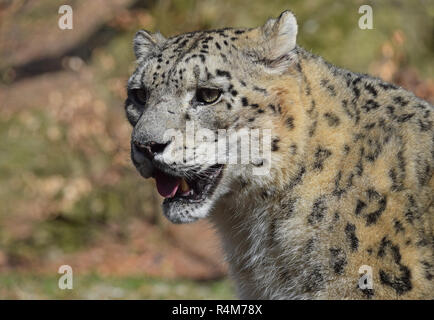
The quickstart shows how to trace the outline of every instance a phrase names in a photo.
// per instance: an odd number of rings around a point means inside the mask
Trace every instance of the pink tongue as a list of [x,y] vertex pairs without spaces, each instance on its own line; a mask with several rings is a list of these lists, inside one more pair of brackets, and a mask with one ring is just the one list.
[[181,179],[177,178],[167,175],[161,171],[157,170],[154,176],[157,185],[157,189],[160,195],[166,198],[170,198],[174,196],[176,193],[179,186],[181,182]]

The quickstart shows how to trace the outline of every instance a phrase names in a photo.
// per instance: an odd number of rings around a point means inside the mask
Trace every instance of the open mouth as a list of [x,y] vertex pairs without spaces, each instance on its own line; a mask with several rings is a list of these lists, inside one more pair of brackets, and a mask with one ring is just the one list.
[[160,195],[164,197],[166,202],[181,201],[189,203],[202,201],[206,198],[212,195],[221,177],[223,165],[214,165],[199,174],[192,174],[192,178],[188,178],[171,175],[155,168],[153,175],[156,181],[157,189]]

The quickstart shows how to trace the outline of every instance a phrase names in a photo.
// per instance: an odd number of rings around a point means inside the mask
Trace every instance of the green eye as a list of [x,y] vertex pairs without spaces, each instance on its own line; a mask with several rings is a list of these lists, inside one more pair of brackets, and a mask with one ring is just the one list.
[[147,100],[147,93],[145,89],[132,89],[130,92],[131,95],[135,103],[141,105],[145,105]]
[[215,102],[219,99],[221,95],[221,91],[219,89],[211,88],[198,88],[196,92],[196,98],[199,103],[204,104],[211,104]]

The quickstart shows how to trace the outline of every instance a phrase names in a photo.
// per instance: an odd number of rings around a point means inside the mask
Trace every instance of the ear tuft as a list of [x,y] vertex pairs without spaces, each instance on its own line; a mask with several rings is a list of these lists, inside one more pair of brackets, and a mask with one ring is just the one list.
[[151,34],[151,33],[145,30],[139,30],[135,35],[133,42],[134,48],[134,52],[136,56],[137,60],[143,60],[152,53],[160,47],[166,40],[159,32]]
[[288,60],[291,56],[291,51],[296,47],[296,38],[298,30],[296,19],[293,13],[289,11],[285,11],[276,19],[269,19],[262,28],[263,39],[264,43],[264,52],[265,56],[263,57],[264,61],[268,61],[271,66],[282,67],[288,66]]

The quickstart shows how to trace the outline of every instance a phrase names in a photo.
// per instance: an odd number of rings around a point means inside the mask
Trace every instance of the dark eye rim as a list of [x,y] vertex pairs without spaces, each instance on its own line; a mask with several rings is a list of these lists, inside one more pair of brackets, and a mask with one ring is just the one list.
[[[218,88],[212,87],[198,87],[195,94],[196,100],[200,105],[211,105],[217,103],[220,99],[222,95],[222,90]],[[210,102],[206,101],[200,99],[199,92],[202,90],[207,90],[216,91],[216,98]]]
[[129,89],[128,92],[128,96],[131,101],[135,104],[140,106],[144,106],[146,104],[148,97],[148,93],[146,89],[142,88],[135,88],[133,89]]

